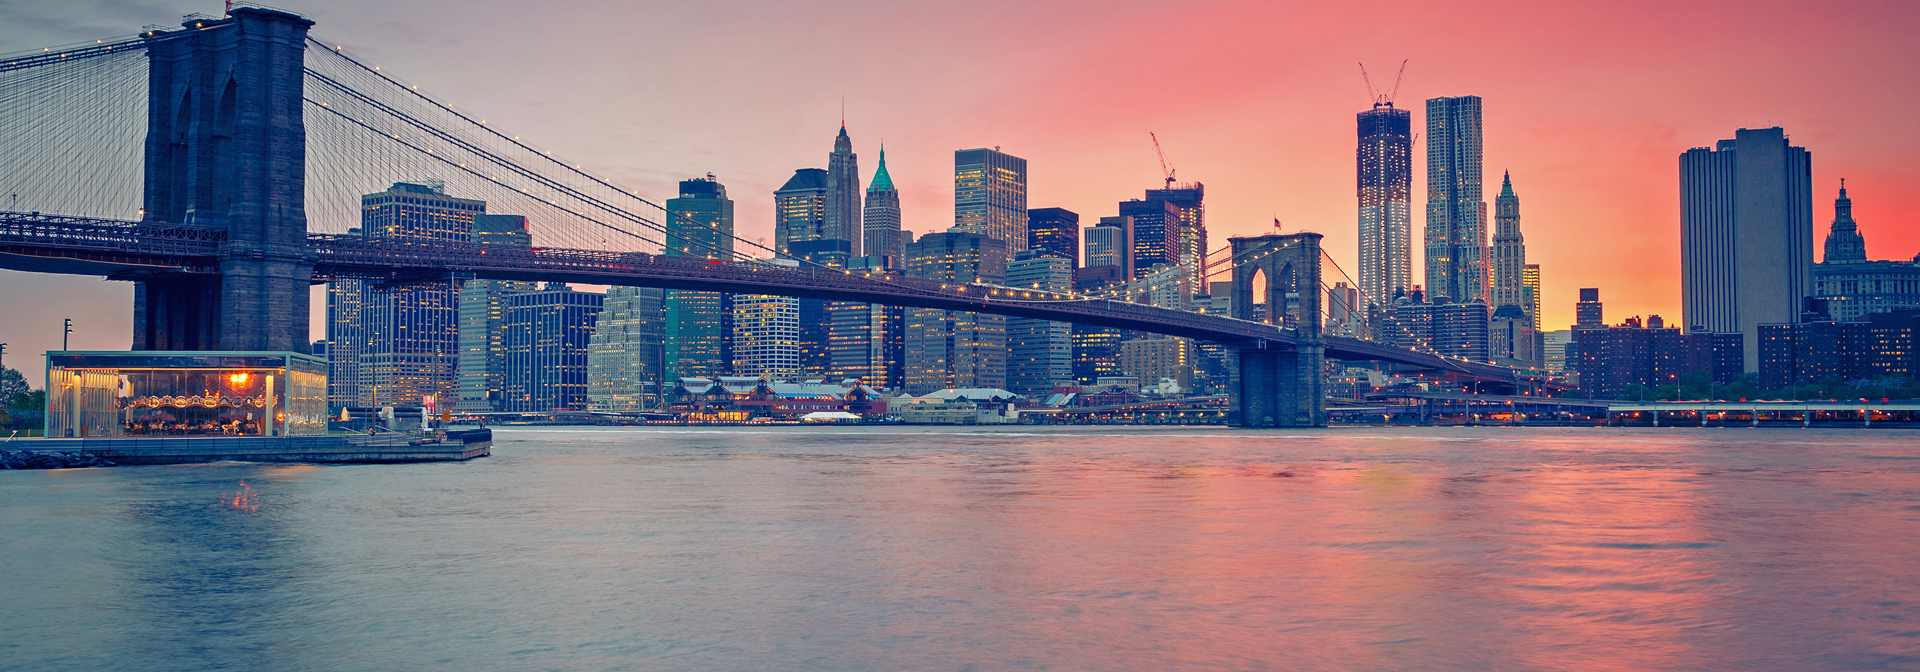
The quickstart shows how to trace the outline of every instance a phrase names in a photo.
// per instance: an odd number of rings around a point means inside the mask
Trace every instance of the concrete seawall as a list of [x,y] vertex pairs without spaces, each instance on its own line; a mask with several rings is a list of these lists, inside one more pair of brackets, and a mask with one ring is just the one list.
[[320,463],[396,463],[465,460],[490,455],[491,431],[485,429],[451,433],[446,441],[426,442],[400,435],[367,436],[351,435],[276,437],[131,437],[16,440],[12,448],[23,450],[72,452],[95,456],[122,465],[180,464],[225,461]]

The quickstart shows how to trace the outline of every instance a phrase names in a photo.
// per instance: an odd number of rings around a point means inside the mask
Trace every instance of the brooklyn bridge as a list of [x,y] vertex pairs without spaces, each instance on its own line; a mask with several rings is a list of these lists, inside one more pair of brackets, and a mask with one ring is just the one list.
[[[0,111],[11,128],[0,144],[0,169],[19,190],[0,212],[0,269],[91,276],[135,282],[133,349],[164,351],[308,351],[310,286],[355,277],[383,286],[482,279],[550,281],[793,296],[975,312],[1105,326],[1216,342],[1229,349],[1229,422],[1240,427],[1325,425],[1324,372],[1330,360],[1386,363],[1481,383],[1484,390],[1509,392],[1542,385],[1545,375],[1444,356],[1428,349],[1328,332],[1322,267],[1331,263],[1316,232],[1236,238],[1195,273],[1232,277],[1231,317],[1138,304],[1122,297],[933,281],[893,272],[755,263],[755,242],[735,237],[725,249],[668,256],[667,212],[657,204],[443,102],[308,34],[314,22],[282,10],[240,5],[225,17],[189,16],[182,26],[0,59]],[[529,218],[535,248],[344,235],[358,220],[356,193],[432,173]],[[1255,304],[1286,308],[1255,319]]]

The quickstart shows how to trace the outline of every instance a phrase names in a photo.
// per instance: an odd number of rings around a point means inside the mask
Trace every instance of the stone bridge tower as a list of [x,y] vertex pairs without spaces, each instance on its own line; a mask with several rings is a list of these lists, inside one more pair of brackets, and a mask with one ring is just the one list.
[[183,26],[192,36],[153,42],[149,48],[149,127],[145,145],[144,220],[224,227],[229,232],[218,257],[218,274],[171,273],[144,275],[136,285],[133,350],[258,350],[311,352],[307,337],[312,262],[307,253],[305,212],[305,133],[302,107],[306,34],[313,22],[292,13],[242,6],[223,19],[191,19]]
[[[1324,427],[1324,362],[1325,340],[1321,312],[1321,233],[1303,233],[1230,238],[1233,267],[1231,309],[1235,318],[1253,320],[1256,302],[1267,305],[1266,322],[1295,329],[1298,338],[1292,346],[1264,340],[1233,344],[1236,356],[1229,385],[1229,424],[1244,427]],[[1264,297],[1255,297],[1255,277],[1264,277]],[[1289,293],[1297,294],[1297,307],[1291,314],[1287,311]]]

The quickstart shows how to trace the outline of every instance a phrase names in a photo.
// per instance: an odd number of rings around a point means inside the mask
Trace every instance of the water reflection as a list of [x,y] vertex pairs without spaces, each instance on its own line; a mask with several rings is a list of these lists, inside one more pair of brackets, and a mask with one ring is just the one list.
[[[500,430],[493,459],[451,465],[316,467],[242,465],[94,470],[84,475],[0,474],[5,563],[25,579],[0,585],[8,604],[32,605],[0,617],[31,669],[88,669],[74,660],[130,669],[189,669],[210,661],[270,669],[857,669],[1802,670],[1918,668],[1920,451],[1897,434],[1826,431],[1361,430],[1348,432],[836,430]],[[121,633],[83,641],[73,631]]]

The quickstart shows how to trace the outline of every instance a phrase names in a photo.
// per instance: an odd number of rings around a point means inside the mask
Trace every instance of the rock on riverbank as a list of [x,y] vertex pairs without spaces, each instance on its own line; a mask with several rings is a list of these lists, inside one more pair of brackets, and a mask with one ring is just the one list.
[[49,469],[116,466],[114,462],[105,459],[76,452],[59,452],[13,451],[0,450],[0,470],[37,469]]

